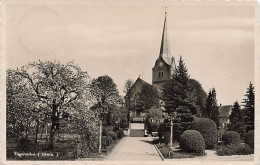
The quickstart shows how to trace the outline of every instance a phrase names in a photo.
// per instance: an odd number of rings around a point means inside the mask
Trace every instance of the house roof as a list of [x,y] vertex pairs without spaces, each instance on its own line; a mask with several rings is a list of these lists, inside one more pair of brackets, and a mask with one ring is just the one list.
[[225,105],[223,106],[219,106],[218,111],[219,109],[219,117],[224,118],[228,118],[231,113],[232,109],[232,105]]

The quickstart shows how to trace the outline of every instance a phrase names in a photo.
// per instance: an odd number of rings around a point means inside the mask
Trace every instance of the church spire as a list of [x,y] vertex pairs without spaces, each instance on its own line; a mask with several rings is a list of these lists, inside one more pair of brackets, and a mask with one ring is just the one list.
[[167,13],[165,10],[165,17],[163,31],[162,37],[160,51],[160,55],[158,56],[166,57],[170,57],[170,53],[171,55],[170,50],[169,41],[167,33],[167,20],[166,15],[167,17]]

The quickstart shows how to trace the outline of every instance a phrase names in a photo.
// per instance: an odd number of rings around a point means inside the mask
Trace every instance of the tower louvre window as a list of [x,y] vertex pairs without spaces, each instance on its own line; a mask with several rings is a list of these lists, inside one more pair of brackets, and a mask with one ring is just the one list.
[[160,73],[159,71],[159,78],[161,74]]
[[163,76],[163,72],[161,72],[162,78]]

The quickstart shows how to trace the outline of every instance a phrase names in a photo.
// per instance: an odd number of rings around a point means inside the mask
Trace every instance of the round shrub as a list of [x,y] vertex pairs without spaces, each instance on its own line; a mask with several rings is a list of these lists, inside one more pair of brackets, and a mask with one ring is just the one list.
[[205,148],[208,149],[214,149],[217,144],[217,134],[218,134],[216,125],[214,121],[210,119],[206,118],[197,118],[192,122],[190,126],[190,130],[194,130],[199,131],[203,138],[204,138],[205,144]]
[[247,133],[246,132],[245,139],[245,143],[251,147],[253,150],[254,148],[254,131],[252,130],[250,131]]
[[117,137],[121,139],[123,136],[124,138],[124,133],[123,129],[120,128],[118,132],[117,130]]
[[205,150],[205,144],[204,140],[202,136],[199,131],[193,130],[186,130],[180,137],[180,146],[182,150],[190,152],[201,153]]
[[102,141],[102,147],[105,148],[110,145],[111,145],[112,141],[112,138],[109,136],[102,136],[101,143]]
[[118,126],[114,126],[113,128],[113,132],[115,132],[119,131],[119,127]]
[[116,133],[118,138],[121,139],[123,137],[122,132],[118,131]]
[[110,137],[114,140],[117,140],[117,133],[113,132],[110,132],[108,133]]
[[234,145],[239,144],[240,144],[240,137],[239,133],[238,133],[234,131],[226,131],[223,135],[222,139],[225,145],[236,144]]

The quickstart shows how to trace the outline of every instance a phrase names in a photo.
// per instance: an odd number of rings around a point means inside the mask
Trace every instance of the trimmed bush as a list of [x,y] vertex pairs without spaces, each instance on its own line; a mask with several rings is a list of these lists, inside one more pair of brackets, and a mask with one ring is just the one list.
[[199,131],[202,136],[203,136],[205,143],[205,148],[208,149],[214,149],[217,144],[217,128],[215,122],[213,120],[206,118],[197,118],[192,122],[190,126],[190,130],[194,130]]
[[110,137],[114,140],[117,140],[117,133],[113,132],[110,132],[108,133]]
[[102,148],[105,148],[109,146],[110,144],[111,146],[112,141],[113,141],[111,137],[109,136],[102,136],[102,140],[101,138],[102,144]]
[[187,130],[181,135],[180,140],[180,145],[181,149],[188,152],[203,153],[205,149],[205,143],[202,135],[198,131],[194,130]]
[[247,134],[246,132],[245,139],[245,143],[248,144],[254,151],[254,131],[253,130],[249,131]]
[[123,129],[120,128],[119,131],[116,132],[117,136],[117,138],[122,139],[120,138],[124,137],[124,134]]
[[240,137],[239,133],[238,133],[234,131],[226,131],[223,135],[222,140],[223,138],[224,145],[228,145],[233,144],[237,145],[240,144]]
[[116,127],[113,127],[113,132],[115,132],[119,131],[119,127],[118,126],[114,126]]

